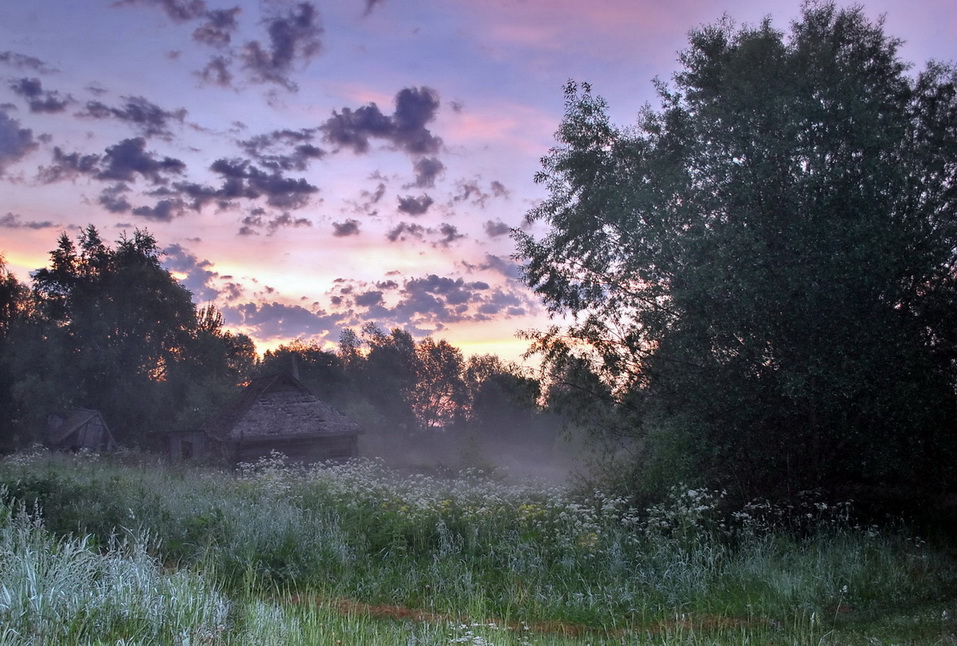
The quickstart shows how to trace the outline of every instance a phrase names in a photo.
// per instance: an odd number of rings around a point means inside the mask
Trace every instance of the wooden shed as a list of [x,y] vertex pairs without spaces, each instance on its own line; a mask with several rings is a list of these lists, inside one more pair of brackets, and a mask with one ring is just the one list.
[[297,379],[286,372],[255,380],[246,387],[234,404],[206,423],[203,428],[210,454],[233,464],[241,462],[254,462],[276,450],[293,461],[307,463],[344,460],[358,456],[358,437],[362,431],[356,423],[334,408],[316,397]]
[[66,417],[53,414],[48,417],[47,432],[45,442],[48,447],[55,450],[68,451],[86,450],[100,453],[105,452],[111,452],[117,450],[117,444],[104,419],[98,411],[87,409],[76,409]]

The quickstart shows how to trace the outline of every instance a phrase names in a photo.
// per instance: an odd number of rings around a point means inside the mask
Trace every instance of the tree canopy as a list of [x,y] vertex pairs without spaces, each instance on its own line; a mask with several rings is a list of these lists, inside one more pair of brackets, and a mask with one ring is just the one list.
[[100,410],[122,444],[144,444],[150,432],[187,428],[196,425],[230,394],[257,358],[251,339],[225,331],[221,315],[209,306],[198,313],[189,293],[161,264],[159,248],[151,234],[137,229],[131,237],[122,236],[113,247],[104,242],[96,228],[90,225],[75,242],[64,232],[50,255],[50,265],[34,272],[32,294],[7,276],[3,277],[3,326],[7,339],[0,347],[0,399],[5,403],[0,420],[4,429],[3,445],[41,440],[47,414],[68,412],[77,406]]
[[728,20],[692,31],[672,82],[657,82],[660,108],[645,107],[634,127],[611,125],[605,104],[587,84],[566,86],[566,114],[538,178],[550,195],[527,218],[547,225],[547,234],[516,233],[527,281],[554,312],[567,316],[572,323],[538,333],[536,347],[555,365],[572,356],[582,357],[627,406],[643,458],[633,464],[633,486],[647,488],[682,480],[698,480],[745,495],[789,496],[803,489],[824,488],[837,494],[874,489],[924,496],[955,484],[951,456],[957,442],[957,265],[957,90],[955,67],[934,62],[916,74],[897,55],[899,43],[856,7],[841,10],[829,3],[810,3],[786,34],[770,24],[739,28]]

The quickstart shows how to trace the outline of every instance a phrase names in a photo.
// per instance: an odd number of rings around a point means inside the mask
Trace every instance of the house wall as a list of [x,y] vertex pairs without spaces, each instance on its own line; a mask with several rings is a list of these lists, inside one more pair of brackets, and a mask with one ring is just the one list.
[[72,450],[85,449],[96,451],[110,451],[116,448],[112,441],[108,430],[101,417],[94,417],[77,429],[61,443],[61,448]]
[[163,438],[164,445],[163,450],[170,459],[174,461],[178,461],[192,459],[199,459],[207,457],[207,446],[206,435],[200,431],[188,432],[172,433]]
[[312,463],[328,461],[344,461],[358,456],[357,435],[331,435],[309,438],[301,438],[295,439],[277,438],[273,440],[240,442],[235,444],[231,452],[233,462],[247,462],[252,463],[277,451],[286,456],[291,462]]

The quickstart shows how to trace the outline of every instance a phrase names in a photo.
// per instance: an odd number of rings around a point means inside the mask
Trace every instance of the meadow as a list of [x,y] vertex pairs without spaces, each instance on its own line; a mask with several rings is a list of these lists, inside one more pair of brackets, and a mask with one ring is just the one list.
[[0,644],[368,644],[505,646],[591,644],[957,644],[957,560],[946,541],[926,540],[893,521],[878,527],[855,523],[852,504],[829,505],[810,497],[793,509],[778,509],[760,501],[730,510],[718,491],[677,488],[665,503],[639,510],[616,497],[471,471],[452,477],[398,474],[375,460],[297,469],[276,456],[233,472],[198,466],[169,466],[142,455],[63,456],[33,450],[0,460]]

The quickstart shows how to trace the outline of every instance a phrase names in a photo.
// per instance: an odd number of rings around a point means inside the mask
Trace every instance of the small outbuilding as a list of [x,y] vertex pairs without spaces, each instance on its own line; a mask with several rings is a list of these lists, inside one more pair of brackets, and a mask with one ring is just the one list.
[[59,415],[51,414],[48,418],[45,444],[53,450],[68,451],[74,452],[84,450],[100,453],[111,452],[117,450],[117,444],[104,419],[98,411],[80,408],[75,410],[65,418]]
[[210,455],[234,464],[242,462],[253,462],[274,452],[280,452],[292,461],[307,463],[326,461],[340,461],[358,456],[358,437],[362,431],[359,425],[328,404],[320,400],[294,376],[285,372],[253,380],[244,390],[234,404],[206,423],[203,430]]

